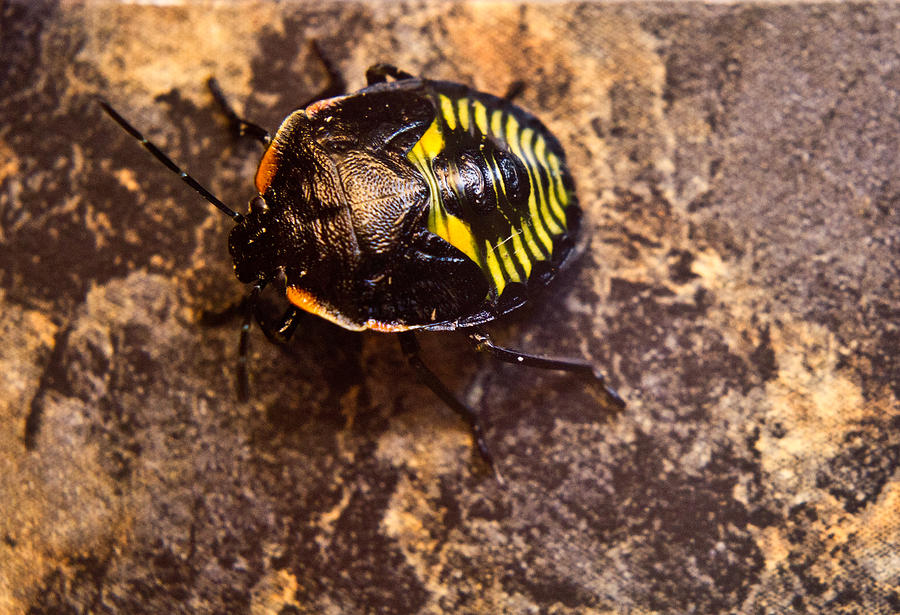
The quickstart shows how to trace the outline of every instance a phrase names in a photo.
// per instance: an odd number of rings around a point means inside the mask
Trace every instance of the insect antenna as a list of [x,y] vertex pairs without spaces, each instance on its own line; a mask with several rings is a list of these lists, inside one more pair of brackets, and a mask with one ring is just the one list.
[[230,208],[176,164],[154,144],[147,139],[104,100],[97,101],[106,113],[134,138],[159,161],[172,171],[210,203],[229,216],[237,223],[243,222],[244,216]]

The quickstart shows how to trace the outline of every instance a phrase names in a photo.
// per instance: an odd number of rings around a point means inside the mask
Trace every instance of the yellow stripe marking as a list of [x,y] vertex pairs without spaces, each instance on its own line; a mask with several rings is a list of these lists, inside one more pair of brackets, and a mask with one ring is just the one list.
[[[546,225],[548,231],[554,235],[561,234],[563,230],[552,216],[549,209],[548,197],[545,193],[540,177],[538,168],[539,164],[535,159],[533,151],[529,148],[527,150],[523,148],[525,154],[525,158],[528,162],[533,176],[534,182],[538,189],[539,194],[538,205],[540,215],[538,219]],[[535,132],[531,128],[527,128],[521,132],[523,143],[527,143]]]
[[518,273],[515,267],[515,263],[507,245],[506,244],[506,240],[499,243],[495,249],[495,253],[499,256],[501,264],[505,272],[505,276],[508,281],[515,282],[521,281]]
[[477,101],[473,101],[473,106],[475,123],[482,135],[487,135],[488,131],[487,110],[483,103]]
[[[537,243],[533,234],[532,235],[531,227],[535,224],[530,219],[522,228],[522,234],[529,251],[532,254],[539,260],[543,260],[541,257],[542,253],[540,248]],[[552,248],[552,241],[551,246]]]
[[523,234],[524,228],[522,229],[518,229],[511,238],[513,246],[513,251],[511,256],[517,260],[524,270],[526,279],[530,276],[532,265],[531,259],[522,242],[521,235]]
[[[426,146],[421,139],[408,155],[408,159],[420,170],[429,187],[430,197],[430,203],[427,226],[437,235],[443,237],[447,237],[447,229],[446,216],[440,203],[437,182],[427,158]],[[436,141],[431,140],[431,148]]]
[[469,129],[469,110],[468,106],[469,102],[469,98],[462,98],[457,101],[458,115],[459,123],[463,130],[468,131]]
[[[435,120],[408,154],[408,158],[422,173],[430,189],[431,202],[428,217],[428,228],[433,232],[447,241],[483,268],[483,257],[477,247],[475,238],[468,224],[456,217],[448,214],[441,203],[439,188],[431,166],[431,161],[443,151],[445,143],[439,122]],[[445,96],[441,96],[442,105],[446,102],[450,105],[450,99]],[[453,120],[451,105],[449,118]]]
[[412,151],[416,151],[423,161],[428,161],[436,157],[444,149],[445,141],[440,126],[439,122],[435,119],[414,147]]
[[494,136],[503,138],[503,131],[502,127],[503,115],[504,115],[502,111],[494,111],[491,116],[491,132]]
[[[489,157],[482,154],[482,158],[490,170],[491,176],[486,186],[486,190],[491,190],[494,194],[497,203],[501,200],[501,194],[506,197],[506,188],[501,179],[500,170],[493,157]],[[513,222],[506,214],[500,206],[496,211],[503,216],[506,221],[511,226],[515,226]]]
[[444,148],[445,142],[441,131],[440,123],[435,119],[420,139],[411,150],[407,157],[420,171],[424,177],[429,187],[430,197],[430,205],[428,217],[428,227],[436,234],[442,237],[447,237],[447,228],[446,217],[440,204],[439,189],[430,164],[430,160],[437,156]]
[[552,153],[548,153],[548,161],[553,172],[554,178],[555,179],[559,194],[564,206],[569,204],[569,195],[562,182],[562,174],[558,157]]
[[492,250],[500,266],[501,271],[507,283],[519,280],[508,248],[505,244],[505,240],[502,240],[493,246]]
[[[543,218],[538,209],[539,183],[539,178],[536,173],[533,162],[525,155],[522,145],[519,140],[520,135],[518,131],[509,130],[507,134],[507,140],[514,152],[524,163],[528,172],[530,187],[528,206],[531,221],[538,239],[544,247],[544,251],[548,254],[552,253],[552,240],[547,232]],[[531,133],[531,129],[525,129],[521,134],[522,138]],[[542,250],[536,249],[534,254],[540,254]]]
[[[546,143],[542,136],[538,135],[534,152],[539,162],[547,170],[549,182],[555,182],[553,174],[546,157]],[[562,221],[566,220],[562,207],[559,203],[553,190],[548,185],[548,199],[551,206],[558,219]]]
[[499,167],[493,156],[483,156],[485,163],[490,168],[491,176],[496,179],[490,182],[499,201],[500,195],[507,196],[506,186],[502,179]]
[[[552,252],[552,240],[546,232],[540,225],[540,221],[536,220],[541,243],[546,247],[544,251],[539,246],[528,225],[534,225],[535,221],[522,220],[524,226],[513,235],[514,249],[514,255],[523,254],[523,258],[518,259],[528,277],[533,266],[529,253],[540,259],[545,250],[548,254]],[[504,138],[503,132],[503,111],[493,111],[490,119],[491,125],[489,134],[486,107],[476,100],[473,105],[476,124],[484,135],[492,134],[494,136]],[[514,117],[510,116],[505,140],[514,154],[521,160],[527,163],[518,140],[518,123]],[[529,170],[529,209],[530,215],[533,219],[537,214],[535,195],[535,187]],[[528,246],[526,251],[520,235],[524,236],[525,242]],[[506,186],[502,184],[502,190],[506,195]],[[492,169],[497,165],[492,164]]]
[[453,102],[445,95],[441,94],[439,96],[441,108],[441,112],[446,123],[450,131],[456,130],[456,118],[454,112]]
[[484,246],[486,259],[486,263],[490,275],[497,290],[497,296],[501,295],[506,284],[506,280],[501,269],[497,256],[492,249],[489,243],[485,241]]
[[[430,189],[430,207],[428,215],[428,229],[461,251],[484,271],[490,267],[485,264],[485,253],[479,246],[469,224],[455,216],[448,214],[441,201],[438,183],[431,166],[432,161],[444,150],[445,144],[440,118],[436,118],[420,139],[410,151],[407,157],[422,173]],[[453,131],[457,125],[452,101],[446,95],[440,95],[441,112],[448,128]],[[499,269],[494,258],[495,269],[488,271],[499,293],[506,283],[501,274],[497,277]]]
[[446,215],[447,241],[459,249],[475,262],[480,265],[483,259],[479,253],[474,236],[469,225],[455,216],[451,215]]

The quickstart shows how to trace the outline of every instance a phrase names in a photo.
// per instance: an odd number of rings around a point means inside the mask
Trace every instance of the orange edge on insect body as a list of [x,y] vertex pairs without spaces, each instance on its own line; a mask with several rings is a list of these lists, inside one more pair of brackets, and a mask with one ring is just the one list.
[[321,317],[349,330],[360,331],[368,329],[379,332],[394,333],[405,331],[415,328],[411,326],[398,323],[386,323],[373,319],[369,319],[362,323],[351,320],[328,306],[323,304],[310,292],[295,286],[288,286],[286,290],[287,299],[294,305],[310,313]]
[[259,194],[262,194],[268,189],[279,166],[281,156],[278,150],[277,141],[273,141],[265,152],[259,164],[255,179],[255,184]]

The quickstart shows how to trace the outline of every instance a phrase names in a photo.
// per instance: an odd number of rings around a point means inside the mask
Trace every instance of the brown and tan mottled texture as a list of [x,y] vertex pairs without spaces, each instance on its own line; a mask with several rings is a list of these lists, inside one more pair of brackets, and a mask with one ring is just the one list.
[[[900,255],[900,8],[897,4],[795,5],[416,3],[226,3],[164,7],[8,1],[0,3],[0,585],[0,613],[742,613],[888,613],[900,611]],[[597,387],[562,374],[528,372],[474,355],[456,335],[423,335],[424,355],[457,394],[481,411],[508,490],[478,471],[465,425],[413,379],[391,335],[348,333],[316,319],[305,320],[291,345],[281,350],[253,333],[253,399],[237,403],[234,386],[238,318],[207,322],[200,314],[229,305],[245,292],[233,278],[225,241],[229,222],[177,180],[100,112],[93,96],[104,96],[229,203],[241,208],[251,195],[258,146],[232,140],[203,83],[213,73],[240,111],[268,128],[322,86],[326,75],[309,46],[314,39],[355,89],[374,60],[501,94],[516,78],[528,83],[520,103],[542,117],[567,148],[585,213],[583,254],[536,304],[492,328],[498,340],[523,349],[589,358],[605,368],[630,406],[611,416]]]

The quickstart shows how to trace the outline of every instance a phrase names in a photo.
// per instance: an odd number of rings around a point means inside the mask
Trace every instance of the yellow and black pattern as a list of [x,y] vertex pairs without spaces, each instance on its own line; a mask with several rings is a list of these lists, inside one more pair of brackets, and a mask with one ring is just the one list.
[[430,206],[427,224],[429,229],[471,258],[481,269],[489,283],[489,296],[496,300],[510,283],[527,283],[536,263],[554,259],[554,240],[567,233],[567,209],[576,203],[561,147],[534,117],[500,99],[448,84],[430,82],[428,90],[437,111],[435,119],[407,156],[422,174],[430,188]]

